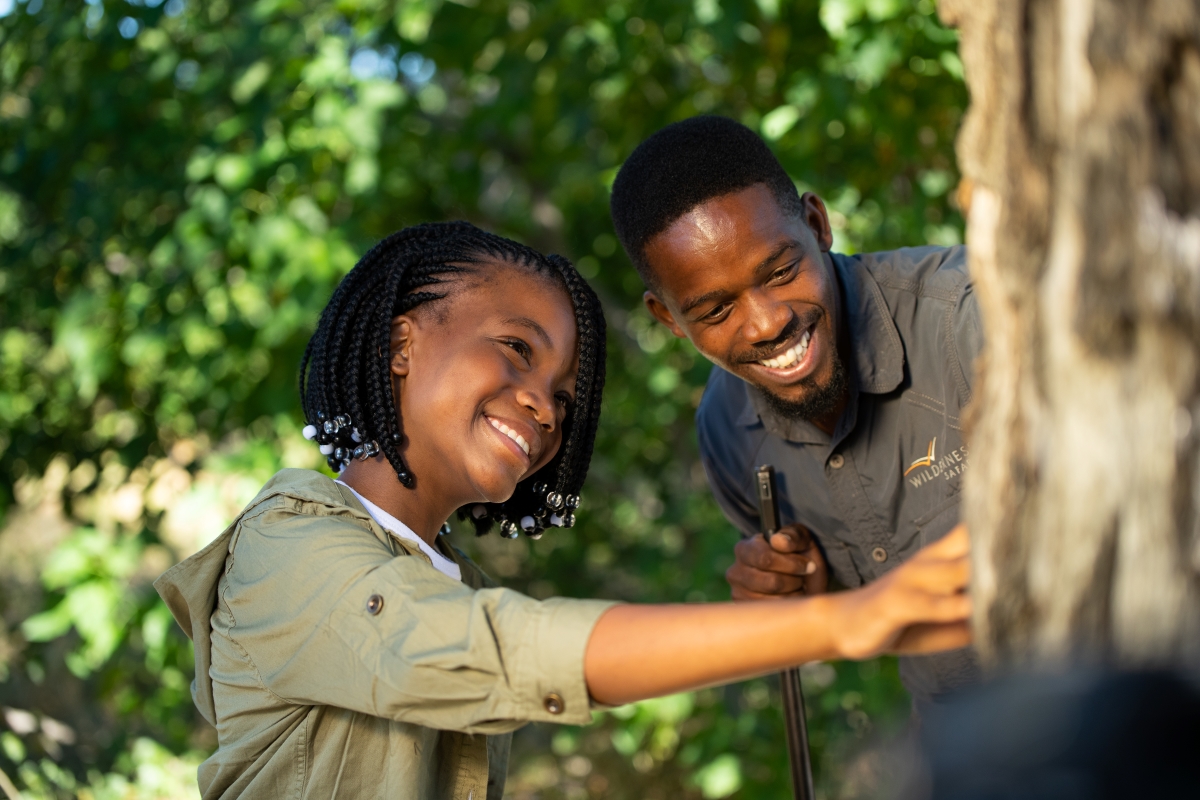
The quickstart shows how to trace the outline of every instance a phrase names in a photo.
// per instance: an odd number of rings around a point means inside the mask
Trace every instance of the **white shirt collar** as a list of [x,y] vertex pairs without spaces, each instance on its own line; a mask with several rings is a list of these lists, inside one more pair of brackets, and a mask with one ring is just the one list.
[[372,518],[382,527],[395,537],[417,544],[421,551],[430,557],[433,565],[437,570],[457,581],[462,581],[461,569],[458,564],[444,556],[398,519],[373,503],[343,481],[335,481],[345,487],[359,500]]

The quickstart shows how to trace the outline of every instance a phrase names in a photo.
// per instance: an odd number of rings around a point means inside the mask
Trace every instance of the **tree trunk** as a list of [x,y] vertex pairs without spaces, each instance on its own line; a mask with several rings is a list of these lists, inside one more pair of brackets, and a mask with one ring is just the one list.
[[957,144],[964,181],[959,194],[968,210],[970,260],[988,343],[979,365],[972,419],[972,469],[965,490],[964,513],[974,540],[975,631],[984,660],[996,667],[1102,662],[1125,667],[1200,663],[1200,0],[941,0],[942,20],[958,27],[971,105]]

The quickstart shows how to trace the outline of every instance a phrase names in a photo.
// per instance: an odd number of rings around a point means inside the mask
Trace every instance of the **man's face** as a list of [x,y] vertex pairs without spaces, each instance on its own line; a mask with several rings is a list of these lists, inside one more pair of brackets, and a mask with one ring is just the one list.
[[649,241],[644,252],[660,284],[643,296],[650,312],[678,336],[689,338],[701,353],[724,369],[763,389],[786,414],[816,419],[839,411],[846,382],[837,349],[841,315],[838,285],[828,253],[833,241],[823,202],[810,192],[803,195],[801,214],[786,214],[766,187],[760,184],[702,203]]

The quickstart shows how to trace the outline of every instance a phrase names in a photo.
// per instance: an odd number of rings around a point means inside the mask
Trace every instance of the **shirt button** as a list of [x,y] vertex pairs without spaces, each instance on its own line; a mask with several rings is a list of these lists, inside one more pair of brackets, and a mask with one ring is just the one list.
[[381,611],[384,604],[384,600],[380,594],[373,594],[368,599],[366,603],[366,611],[373,616],[378,615]]
[[844,457],[840,454],[833,454],[829,460],[829,465],[834,469],[839,469],[843,467],[844,463]]
[[882,547],[876,547],[871,552],[872,558],[877,562],[881,563],[887,560],[888,554],[886,550]]
[[561,696],[557,693],[551,692],[546,695],[544,699],[544,706],[547,712],[556,715],[561,714],[565,709],[565,702]]

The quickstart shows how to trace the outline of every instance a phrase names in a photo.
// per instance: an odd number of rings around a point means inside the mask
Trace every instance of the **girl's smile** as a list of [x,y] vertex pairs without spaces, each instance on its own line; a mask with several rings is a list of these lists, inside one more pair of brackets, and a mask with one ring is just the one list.
[[508,451],[520,454],[523,465],[526,469],[539,454],[535,452],[531,453],[531,441],[538,443],[540,439],[528,426],[511,418],[504,421],[485,414],[484,418],[494,429],[503,435],[502,443]]

